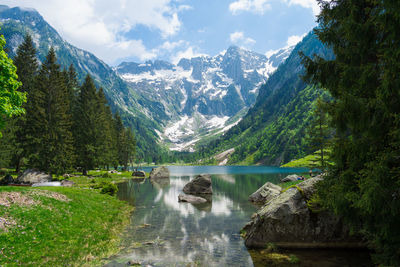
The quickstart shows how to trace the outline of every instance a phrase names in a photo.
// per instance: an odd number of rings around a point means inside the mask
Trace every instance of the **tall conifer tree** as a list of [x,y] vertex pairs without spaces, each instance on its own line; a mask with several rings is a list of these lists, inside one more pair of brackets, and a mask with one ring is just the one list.
[[334,98],[334,102],[330,104],[330,114],[337,133],[333,149],[332,158],[335,164],[319,191],[323,204],[342,216],[354,229],[364,234],[372,248],[376,251],[375,261],[384,265],[400,266],[400,160],[400,60],[400,1],[348,0],[339,0],[325,1],[319,0],[322,11],[318,18],[320,25],[315,31],[319,39],[334,50],[335,58],[329,61],[318,57],[312,59],[304,58],[308,78],[313,82],[327,88]]
[[[14,64],[16,65],[18,77],[22,84],[20,91],[27,93],[27,100],[29,103],[30,95],[38,70],[38,62],[36,56],[36,50],[30,35],[26,35],[24,40],[22,44],[17,48],[16,56],[14,60]],[[13,144],[15,145],[13,152],[12,160],[18,173],[20,170],[21,160],[25,155],[23,147],[24,142],[26,142],[26,134],[25,130],[26,116],[21,116],[15,118],[12,124],[15,128],[15,132]]]
[[76,111],[74,120],[75,124],[74,128],[75,144],[77,155],[77,165],[82,168],[83,175],[86,175],[88,170],[92,169],[97,166],[99,162],[98,155],[99,150],[98,147],[99,133],[100,131],[98,123],[98,97],[94,83],[90,75],[87,75],[85,80],[81,87],[80,93],[78,98]]
[[32,142],[29,147],[32,157],[30,162],[32,166],[52,173],[61,174],[71,168],[74,157],[73,144],[73,140],[71,130],[72,119],[69,113],[69,99],[68,90],[64,76],[60,70],[60,66],[56,62],[56,53],[52,47],[41,67],[35,83],[35,90],[32,90],[32,102],[29,106],[29,122],[31,131],[30,133]]

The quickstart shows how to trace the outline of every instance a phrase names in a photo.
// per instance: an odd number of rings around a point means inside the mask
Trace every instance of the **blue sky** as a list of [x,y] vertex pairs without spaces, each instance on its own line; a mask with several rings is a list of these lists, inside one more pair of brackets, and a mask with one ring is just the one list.
[[80,48],[90,51],[110,65],[115,65],[123,61],[130,61],[141,62],[148,60],[160,59],[176,62],[182,57],[191,57],[201,55],[215,55],[226,49],[231,45],[237,45],[264,54],[269,51],[278,49],[297,42],[316,25],[316,15],[319,10],[315,0],[115,0],[111,1],[107,0],[1,0],[0,3],[12,6],[21,6],[35,8],[67,41]]

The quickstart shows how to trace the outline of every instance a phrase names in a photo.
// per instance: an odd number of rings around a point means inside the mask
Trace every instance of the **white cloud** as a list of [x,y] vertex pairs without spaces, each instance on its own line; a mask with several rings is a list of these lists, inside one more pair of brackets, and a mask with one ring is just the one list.
[[305,8],[309,8],[312,9],[314,15],[318,15],[320,11],[320,6],[319,8],[318,4],[316,0],[282,0],[290,6],[293,5],[299,5]]
[[178,52],[173,56],[171,58],[172,63],[177,64],[182,58],[186,58],[190,59],[191,58],[203,56],[207,56],[207,54],[202,53],[195,51],[197,50],[193,47],[191,46],[184,50]]
[[125,57],[136,56],[142,59],[154,58],[154,53],[147,50],[141,40],[127,40],[123,35],[139,25],[145,25],[151,29],[159,31],[160,35],[164,38],[174,35],[181,29],[181,22],[178,16],[179,12],[192,8],[186,5],[175,5],[172,0],[116,0],[112,1],[106,0],[43,0],[39,1],[35,0],[4,0],[3,3],[12,6],[22,6],[35,8],[66,40],[79,47],[92,52],[104,60],[109,63],[115,62],[119,57]]
[[166,41],[161,45],[160,46],[158,49],[159,50],[171,51],[185,44],[187,44],[188,43],[183,40],[181,40],[174,42]]
[[288,37],[287,41],[287,45],[288,47],[293,46],[297,44],[299,42],[304,38],[305,34],[300,36],[298,35],[293,35]]
[[237,32],[239,31],[230,34],[230,38],[231,42],[236,44],[243,45],[251,45],[257,42],[253,39],[245,36],[243,32]]
[[[270,0],[236,0],[229,5],[229,9],[233,15],[236,15],[243,11],[251,12],[257,14],[263,15],[265,11],[271,9],[271,5],[269,4]],[[290,6],[295,5],[299,5],[305,8],[312,9],[314,15],[318,15],[320,11],[319,7],[316,0],[279,0],[282,2]]]
[[232,2],[229,6],[229,10],[235,15],[241,12],[242,11],[247,11],[263,15],[265,11],[271,8],[271,5],[267,3],[270,0],[238,0],[234,2]]

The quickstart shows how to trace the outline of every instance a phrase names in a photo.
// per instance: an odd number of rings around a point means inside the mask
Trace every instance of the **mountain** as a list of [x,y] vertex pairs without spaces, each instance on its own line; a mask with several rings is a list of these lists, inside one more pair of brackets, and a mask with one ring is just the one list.
[[[286,47],[267,56],[234,46],[230,47],[216,56],[205,56],[181,59],[177,64],[159,60],[142,63],[125,62],[116,67],[112,68],[92,54],[68,43],[35,10],[0,6],[0,22],[1,32],[7,40],[6,48],[11,57],[15,56],[16,49],[27,33],[31,35],[38,51],[38,60],[43,61],[50,47],[55,48],[59,63],[65,68],[73,63],[81,82],[88,73],[95,79],[96,85],[102,87],[113,110],[119,112],[125,123],[134,129],[138,145],[138,157],[148,162],[160,162],[168,159],[170,155],[165,147],[166,144],[170,150],[185,151],[193,151],[196,147],[202,149],[203,145],[212,141],[214,150],[219,150],[216,139],[230,129],[221,140],[229,140],[230,135],[247,124],[252,115],[257,113],[255,107],[263,109],[261,100],[272,93],[262,85],[276,79],[277,67],[285,65],[292,55],[293,47]],[[284,83],[289,73],[276,83]],[[298,71],[295,67],[288,71]],[[279,101],[271,103],[276,106]],[[234,139],[238,142],[243,139]],[[241,121],[245,114],[245,120]]]
[[129,88],[125,82],[114,72],[112,68],[92,54],[76,47],[70,44],[61,37],[54,28],[49,25],[38,12],[32,9],[20,8],[18,7],[12,8],[2,5],[0,7],[0,33],[4,35],[7,41],[6,48],[12,59],[15,55],[17,47],[21,44],[26,34],[31,34],[38,52],[37,56],[40,62],[44,60],[51,45],[55,48],[58,61],[61,66],[66,67],[73,64],[77,72],[79,80],[82,82],[87,73],[91,75],[95,81],[97,86],[103,87],[105,93],[108,101],[114,111],[118,111],[126,124],[133,127],[137,139],[139,156],[143,158],[145,155],[152,158],[157,157],[161,148],[158,145],[158,136],[154,129],[161,129],[159,125],[142,112],[141,102],[147,102]]
[[148,61],[144,63],[124,62],[114,69],[122,79],[126,81],[132,89],[144,98],[148,99],[148,103],[141,103],[147,114],[159,123],[165,126],[163,131],[159,133],[160,138],[173,150],[193,150],[195,143],[201,139],[208,138],[221,134],[237,123],[246,112],[255,102],[260,86],[265,83],[269,76],[288,56],[293,47],[289,47],[277,51],[269,57],[235,46],[231,46],[225,51],[214,57],[204,56],[187,59],[181,59],[177,65],[164,61]]
[[217,140],[207,144],[207,146],[199,146],[198,150],[203,154],[212,155],[235,147],[235,152],[230,156],[229,164],[256,164],[279,165],[297,157],[304,156],[307,152],[307,142],[304,138],[306,134],[305,130],[310,123],[311,113],[315,100],[327,92],[311,86],[304,82],[301,77],[304,71],[299,52],[303,52],[307,57],[317,55],[329,59],[333,58],[333,52],[322,44],[313,33],[309,33],[293,50],[285,62],[281,64],[260,89],[254,105],[237,125],[233,127]]

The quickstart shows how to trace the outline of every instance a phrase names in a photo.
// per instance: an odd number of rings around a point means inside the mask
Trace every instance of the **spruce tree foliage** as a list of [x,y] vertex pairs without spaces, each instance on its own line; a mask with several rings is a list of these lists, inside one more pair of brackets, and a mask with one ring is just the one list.
[[[35,78],[37,74],[38,70],[38,62],[36,56],[36,50],[30,35],[26,35],[23,42],[17,49],[16,56],[14,60],[15,65],[17,69],[18,78],[22,85],[19,90],[27,93],[27,100],[29,103],[30,93],[34,84]],[[19,173],[20,171],[21,160],[25,155],[23,148],[23,145],[25,141],[26,129],[25,125],[26,121],[25,116],[20,116],[15,118],[12,124],[15,128],[14,131],[13,142],[14,146],[12,152],[11,150],[13,164],[16,168],[16,172]]]
[[30,156],[29,166],[57,174],[61,174],[71,169],[74,157],[73,143],[73,139],[71,131],[72,118],[69,113],[70,105],[68,94],[68,89],[66,85],[65,77],[61,71],[56,59],[55,50],[51,48],[46,59],[43,63],[35,82],[35,88],[31,93],[32,95],[31,104],[26,107],[29,112],[27,119],[27,123],[29,126],[30,134],[29,132],[31,142],[28,142],[28,147],[27,151]]
[[[35,48],[30,36],[26,35],[24,42],[18,47],[15,60],[18,68],[17,72],[22,83],[21,91],[28,94],[28,101],[24,106],[26,110],[26,116],[19,118],[9,118],[10,115],[20,114],[23,110],[16,104],[24,102],[24,95],[17,91],[12,92],[20,82],[16,81],[15,67],[10,65],[8,70],[4,67],[1,71],[8,71],[10,76],[3,74],[4,98],[0,98],[0,104],[4,103],[7,126],[4,132],[8,135],[0,141],[0,165],[9,167],[12,163],[19,171],[23,156],[27,159],[26,167],[36,168],[54,174],[62,174],[80,166],[84,173],[93,168],[123,165],[127,167],[135,152],[135,140],[133,134],[126,129],[117,114],[118,122],[114,119],[102,88],[97,91],[92,78],[88,75],[83,85],[79,86],[76,70],[73,65],[62,71],[57,63],[55,50],[51,48],[39,71]],[[3,62],[9,64],[12,62],[8,59]]]
[[99,127],[99,137],[97,141],[98,144],[97,147],[99,150],[99,165],[108,167],[109,169],[109,165],[114,165],[117,159],[116,136],[112,114],[110,107],[107,105],[107,101],[104,93],[101,87],[98,92],[98,109],[97,124]]
[[75,125],[74,127],[75,147],[77,155],[77,165],[82,168],[82,172],[85,176],[88,170],[92,169],[97,166],[99,161],[98,158],[99,149],[97,148],[100,131],[97,118],[98,114],[98,98],[95,85],[90,75],[87,75],[85,80],[81,87],[79,97],[78,96],[76,111],[74,115],[74,121]]
[[322,11],[318,18],[319,26],[315,31],[319,39],[334,50],[335,59],[327,60],[317,57],[312,60],[304,56],[304,62],[307,69],[307,79],[328,89],[335,100],[330,105],[329,111],[336,134],[331,159],[336,163],[318,191],[324,205],[343,217],[354,229],[365,236],[376,253],[374,258],[377,263],[393,266],[400,266],[400,134],[400,5],[400,1],[351,0],[320,1]]
[[328,150],[327,150],[329,143],[330,138],[331,130],[328,125],[328,114],[324,108],[325,104],[324,100],[322,98],[318,98],[315,103],[315,106],[312,112],[311,118],[312,118],[306,132],[311,152],[312,151],[316,151],[319,156],[318,159],[319,163],[317,163],[315,167],[319,167],[324,170],[326,166],[326,158]]
[[122,155],[122,160],[121,164],[123,167],[124,172],[128,169],[130,163],[132,166],[133,157],[134,159],[136,143],[134,135],[130,127],[127,128],[122,131],[121,148],[120,154]]

